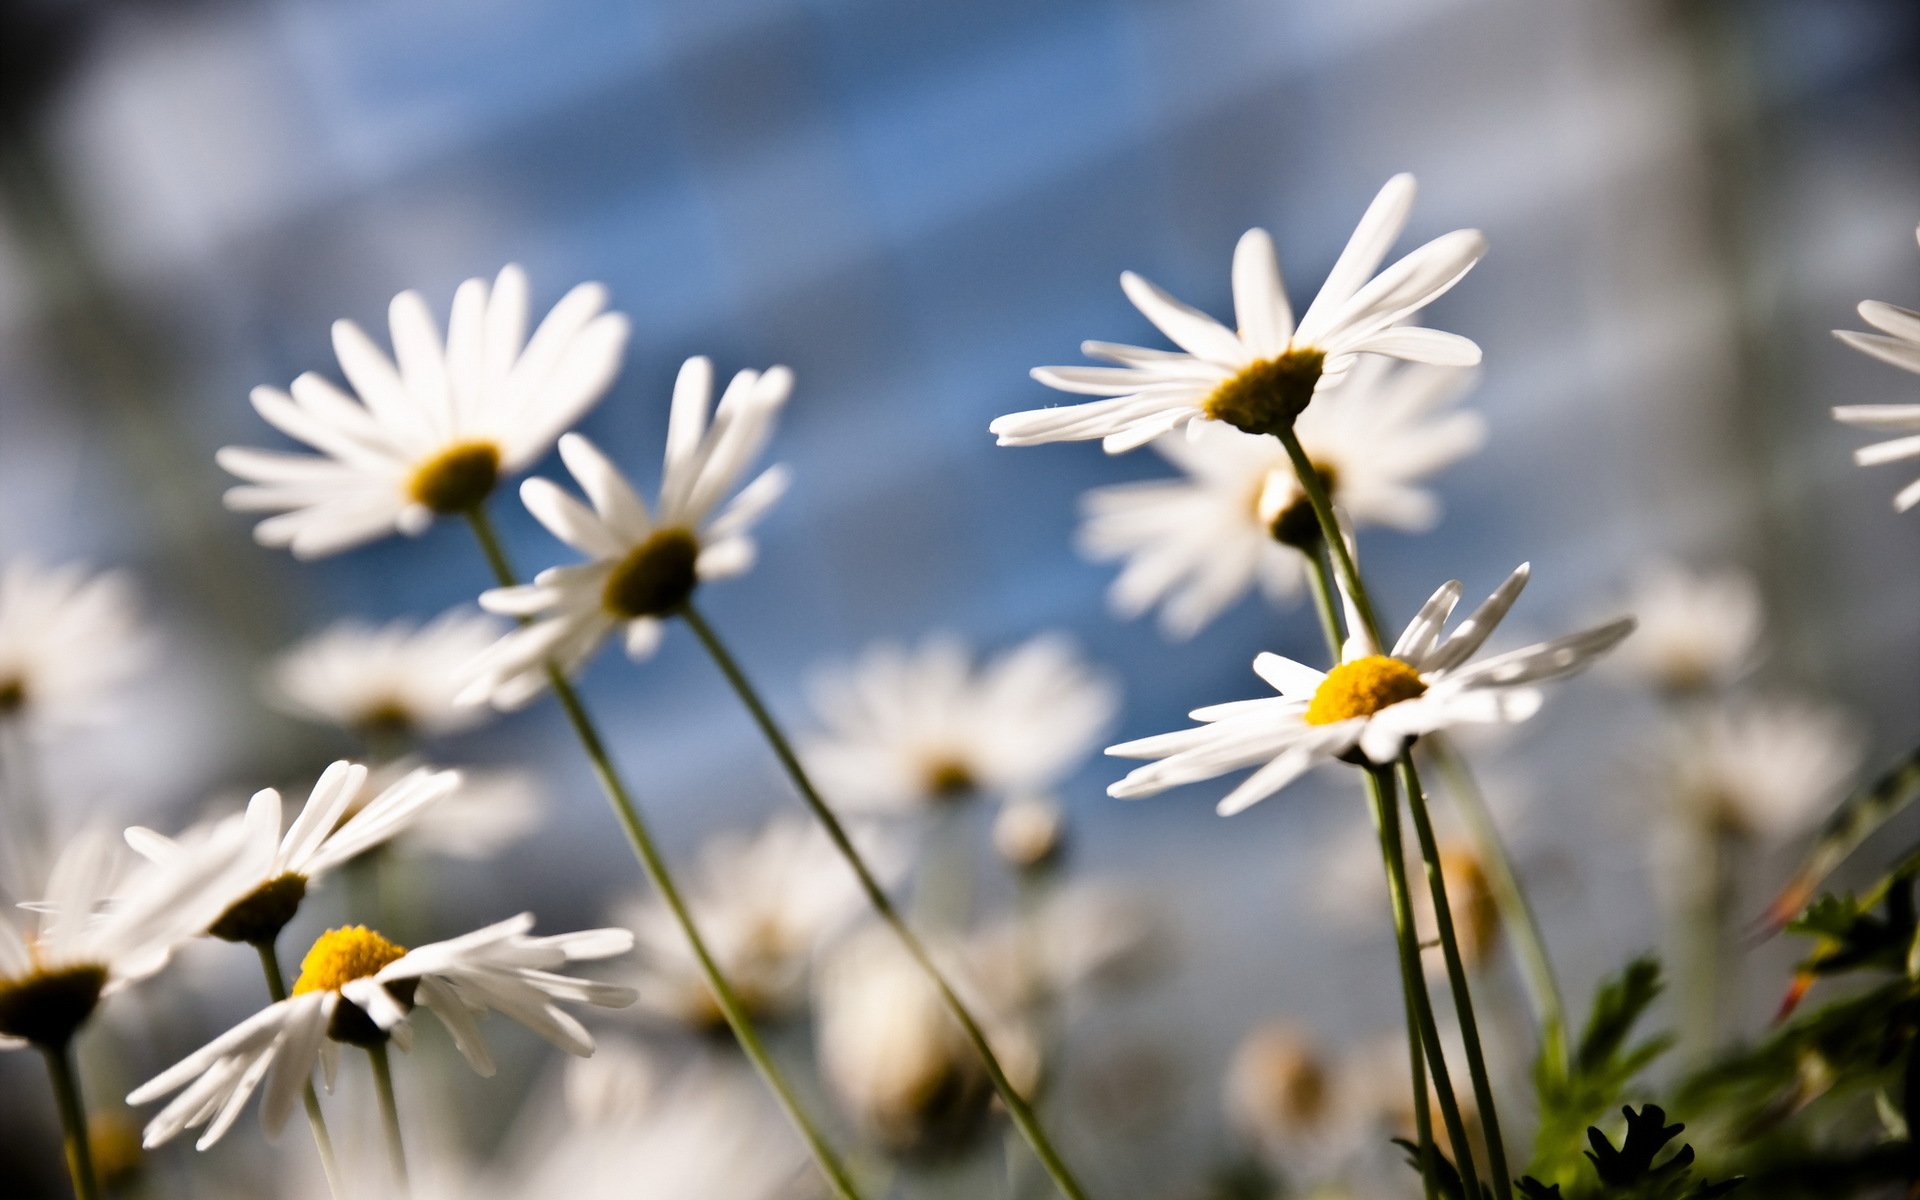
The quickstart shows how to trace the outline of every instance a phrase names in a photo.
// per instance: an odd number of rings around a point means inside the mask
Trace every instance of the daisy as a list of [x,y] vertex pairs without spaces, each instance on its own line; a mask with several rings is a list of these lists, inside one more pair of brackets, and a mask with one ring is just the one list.
[[1220,421],[1255,435],[1285,432],[1323,386],[1339,379],[1362,353],[1441,365],[1472,366],[1481,359],[1477,345],[1459,335],[1400,325],[1463,278],[1485,251],[1485,239],[1476,231],[1455,231],[1428,243],[1377,275],[1380,263],[1405,226],[1414,199],[1414,179],[1405,174],[1392,178],[1377,196],[1297,327],[1283,289],[1272,239],[1263,229],[1249,230],[1236,247],[1231,278],[1238,329],[1223,325],[1128,271],[1120,279],[1128,299],[1180,349],[1169,351],[1098,342],[1083,342],[1083,353],[1117,366],[1037,368],[1033,378],[1058,390],[1106,399],[1000,417],[989,426],[1002,446],[1100,438],[1109,454],[1130,450],[1199,418]]
[[[1301,592],[1309,553],[1319,540],[1319,528],[1284,449],[1276,440],[1210,421],[1155,440],[1151,446],[1183,472],[1183,477],[1096,488],[1085,495],[1079,545],[1089,559],[1126,563],[1108,595],[1116,613],[1136,618],[1157,605],[1166,635],[1186,640],[1255,587],[1274,601],[1290,601]],[[1358,525],[1376,523],[1412,532],[1430,528],[1438,518],[1438,502],[1418,484],[1427,476],[1481,447],[1486,426],[1478,414],[1448,410],[1473,377],[1471,371],[1423,366],[1393,367],[1385,359],[1366,359],[1301,415],[1294,432],[1334,503]]]
[[1459,724],[1519,722],[1536,713],[1544,697],[1532,684],[1576,674],[1631,633],[1635,621],[1628,617],[1541,644],[1469,662],[1517,598],[1531,570],[1523,563],[1480,607],[1443,639],[1442,629],[1462,594],[1458,581],[1445,583],[1427,602],[1386,655],[1361,635],[1350,637],[1339,665],[1325,673],[1270,652],[1259,655],[1253,669],[1281,695],[1206,707],[1190,714],[1201,726],[1109,747],[1108,755],[1158,760],[1135,770],[1107,790],[1117,798],[1139,797],[1257,765],[1258,769],[1218,803],[1219,814],[1232,815],[1273,794],[1318,764],[1338,758],[1376,767],[1393,763],[1418,736]]
[[339,1043],[378,1048],[391,1040],[404,1051],[411,1042],[410,1016],[418,1003],[438,1017],[475,1072],[490,1077],[495,1067],[476,1018],[496,1009],[570,1054],[591,1055],[593,1038],[558,1002],[620,1007],[633,1002],[632,990],[556,973],[566,963],[608,958],[627,952],[633,941],[627,931],[608,929],[532,938],[533,915],[525,913],[460,937],[407,950],[362,925],[329,930],[315,942],[287,999],[270,1005],[129,1094],[128,1103],[139,1105],[179,1092],[146,1126],[144,1143],[153,1148],[189,1128],[206,1127],[196,1145],[204,1151],[224,1136],[252,1094],[264,1084],[263,1123],[270,1136],[280,1130],[319,1062],[330,1087],[336,1075]]
[[[244,816],[245,841],[239,853],[250,869],[233,880],[224,903],[198,931],[228,941],[269,946],[298,910],[311,884],[341,865],[398,835],[429,807],[454,793],[462,781],[458,772],[414,769],[349,816],[349,809],[364,787],[370,768],[338,760],[323,773],[296,819],[283,827],[282,798],[276,789],[263,789],[252,796]],[[206,847],[206,839],[176,841],[145,827],[128,828],[124,838],[140,856],[160,865],[176,863]]]
[[485,719],[485,709],[454,704],[471,662],[504,632],[498,621],[457,608],[422,626],[407,619],[376,626],[353,620],[342,621],[294,646],[273,663],[269,679],[272,695],[290,714],[367,736],[392,739],[442,735],[468,730]]
[[1758,584],[1747,572],[1730,568],[1699,570],[1664,562],[1642,572],[1630,598],[1630,607],[1640,622],[1636,638],[1625,645],[1613,664],[1621,674],[1634,677],[1672,696],[1689,695],[1731,684],[1749,672],[1759,658],[1766,619]]
[[1347,1064],[1325,1053],[1302,1028],[1287,1020],[1270,1020],[1246,1035],[1232,1054],[1225,1079],[1223,1105],[1230,1125],[1271,1163],[1285,1170],[1296,1184],[1327,1183],[1363,1149],[1375,1130]]
[[[1858,307],[1861,318],[1879,332],[1834,331],[1837,337],[1850,346],[1910,372],[1920,373],[1920,313],[1880,301],[1863,301]],[[1842,423],[1897,433],[1898,437],[1856,450],[1854,459],[1862,467],[1920,457],[1920,404],[1896,405],[1855,405],[1834,407],[1833,416]],[[1904,512],[1920,503],[1920,480],[1901,489],[1893,499],[1896,510]]]
[[501,477],[520,472],[539,457],[607,391],[617,371],[628,333],[626,317],[604,311],[608,298],[603,286],[585,283],[568,292],[527,339],[528,283],[520,267],[507,266],[492,283],[470,278],[456,290],[444,343],[424,300],[414,291],[403,292],[390,303],[392,360],[352,321],[335,322],[332,343],[352,396],[314,372],[301,375],[287,392],[260,386],[250,396],[256,411],[278,430],[319,452],[317,456],[228,446],[218,453],[219,465],[247,482],[226,492],[226,505],[234,511],[277,513],[254,528],[257,541],[307,559],[335,553],[397,531],[417,536],[438,516],[467,512],[485,500]]
[[123,853],[108,833],[92,829],[69,842],[52,865],[45,900],[24,915],[30,928],[18,929],[11,920],[0,920],[0,1050],[31,1044],[50,1051],[63,1048],[106,995],[159,972],[179,944],[199,934],[222,910],[248,865],[243,852],[246,835],[236,819],[198,830],[191,838],[191,853],[163,864],[140,864],[127,871]]
[[885,644],[870,649],[849,666],[824,672],[813,682],[813,707],[824,728],[803,742],[802,754],[824,791],[852,809],[897,811],[938,806],[978,794],[1011,799],[1037,795],[1059,783],[1089,752],[1109,727],[1119,700],[1116,686],[1082,662],[1068,640],[1044,635],[979,664],[956,638],[936,635],[914,650]]
[[130,579],[122,572],[93,573],[78,565],[47,567],[21,560],[0,568],[0,721],[18,718],[44,729],[84,725],[98,719],[102,709],[152,657],[153,643],[138,621]]
[[558,538],[589,557],[589,562],[543,570],[531,585],[493,589],[480,598],[489,611],[530,620],[524,627],[509,633],[475,663],[476,682],[462,695],[467,702],[490,700],[499,709],[522,706],[544,686],[549,664],[569,673],[585,661],[607,635],[621,629],[629,656],[644,659],[658,646],[664,624],[703,582],[743,575],[754,562],[755,545],[746,534],[785,490],[785,469],[772,467],[736,491],[739,480],[761,452],[791,388],[792,374],[784,367],[736,373],[708,421],[714,370],[706,358],[692,358],[681,368],[673,394],[660,496],[651,512],[624,477],[583,437],[571,434],[559,440],[563,460],[592,505],[589,509],[548,479],[529,479],[520,490],[529,511]]
[[1860,766],[1865,748],[1856,723],[1838,710],[1799,698],[1773,698],[1748,701],[1712,711],[1689,734],[1667,763],[1671,794],[1683,810],[1717,831],[1779,844],[1810,831],[1828,814]]

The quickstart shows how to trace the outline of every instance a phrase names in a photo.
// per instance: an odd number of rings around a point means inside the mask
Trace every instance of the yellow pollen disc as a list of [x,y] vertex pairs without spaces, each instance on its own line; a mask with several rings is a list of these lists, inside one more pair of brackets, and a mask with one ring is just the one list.
[[446,515],[470,511],[490,495],[499,479],[501,456],[499,448],[492,442],[476,440],[456,443],[445,448],[415,468],[407,483],[407,493],[411,499],[439,514]]
[[25,707],[27,699],[27,689],[24,679],[17,676],[0,677],[0,717],[19,711]]
[[973,792],[978,784],[972,772],[965,763],[956,758],[949,757],[935,760],[927,764],[925,769],[924,786],[930,795],[944,799],[959,799]]
[[1312,399],[1324,369],[1325,353],[1313,347],[1293,347],[1274,357],[1253,362],[1217,386],[1201,406],[1207,416],[1253,434],[1277,434],[1288,430]]
[[613,569],[602,589],[602,607],[621,620],[668,616],[689,599],[698,583],[696,564],[701,545],[692,533],[680,527],[664,527],[653,532],[647,539],[632,549]]
[[1304,719],[1308,724],[1321,725],[1370,716],[1391,705],[1422,696],[1428,688],[1415,669],[1403,661],[1385,655],[1373,655],[1335,666],[1319,686],[1309,704]]
[[302,961],[301,972],[292,989],[293,996],[321,991],[337,991],[348,982],[373,975],[405,954],[405,949],[364,926],[347,926],[326,931],[316,941]]

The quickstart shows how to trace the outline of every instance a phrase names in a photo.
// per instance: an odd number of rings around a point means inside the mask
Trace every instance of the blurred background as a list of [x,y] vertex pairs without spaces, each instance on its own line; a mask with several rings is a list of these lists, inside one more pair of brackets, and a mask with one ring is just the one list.
[[[1031,365],[1077,361],[1081,338],[1161,344],[1116,287],[1123,268],[1224,315],[1233,242],[1251,224],[1272,229],[1298,306],[1389,174],[1414,171],[1423,189],[1403,248],[1463,225],[1485,229],[1493,250],[1430,319],[1481,342],[1488,447],[1436,481],[1446,517],[1432,535],[1369,534],[1363,546],[1387,609],[1402,619],[1444,578],[1483,594],[1522,559],[1536,568],[1513,635],[1554,633],[1622,608],[1637,570],[1661,557],[1752,571],[1769,606],[1767,681],[1846,705],[1883,762],[1920,723],[1919,523],[1890,511],[1901,468],[1859,471],[1829,405],[1914,400],[1917,381],[1834,342],[1860,298],[1920,302],[1920,10],[1906,0],[1355,0],[1337,5],[1245,0],[709,0],[702,4],[468,0],[5,0],[0,19],[0,557],[129,567],[166,648],[115,724],[46,764],[61,806],[169,827],[221,797],[298,776],[346,749],[259,703],[267,657],[337,616],[429,616],[473,597],[488,578],[457,524],[307,565],[252,544],[247,521],[221,509],[217,446],[281,444],[246,405],[248,388],[335,369],[327,335],[339,316],[383,333],[389,297],[416,287],[442,317],[459,280],[523,263],[540,312],[578,280],[602,280],[635,327],[623,376],[582,428],[651,487],[674,373],[686,355],[712,355],[721,370],[789,363],[799,384],[773,450],[797,483],[764,527],[756,571],[710,592],[706,607],[784,715],[804,725],[807,672],[873,641],[953,629],[984,648],[1063,628],[1126,689],[1119,736],[1174,729],[1194,705],[1257,693],[1255,651],[1319,659],[1312,615],[1247,600],[1184,645],[1106,610],[1111,570],[1073,554],[1078,498],[1088,487],[1168,473],[1151,454],[1109,460],[1090,444],[996,450],[987,421],[1056,399],[1025,376]],[[1123,805],[1102,795],[1116,766],[1093,760],[1065,791],[1075,874],[1132,888],[1163,925],[1169,968],[1082,1023],[1081,1085],[1118,1113],[1068,1130],[1070,1147],[1123,1140],[1093,1172],[1123,1195],[1177,1195],[1224,1152],[1218,1098],[1226,1058],[1248,1028],[1283,1013],[1331,1043],[1394,1030],[1400,1012],[1385,921],[1330,924],[1323,859],[1366,826],[1351,782],[1331,772],[1228,822],[1211,815],[1216,786]],[[1647,875],[1652,805],[1632,767],[1664,718],[1648,697],[1593,678],[1563,689],[1532,727],[1473,750],[1497,810],[1505,813],[1576,1011],[1599,976],[1660,939]],[[673,851],[792,803],[772,759],[684,630],[641,670],[606,652],[585,682]],[[553,798],[538,834],[493,863],[435,877],[449,932],[530,907],[554,928],[598,921],[637,880],[556,710],[535,705],[463,746],[466,759],[535,765]],[[46,1134],[34,1062],[5,1061],[0,1106]],[[523,565],[569,557],[511,502],[500,518]],[[1753,967],[1755,1015],[1777,999],[1777,975]]]

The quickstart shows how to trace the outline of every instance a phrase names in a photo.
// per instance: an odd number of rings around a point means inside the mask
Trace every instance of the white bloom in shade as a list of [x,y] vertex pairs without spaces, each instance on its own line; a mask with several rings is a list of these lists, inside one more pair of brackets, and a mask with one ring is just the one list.
[[1636,635],[1614,660],[1617,670],[1671,694],[1685,694],[1730,684],[1749,672],[1758,658],[1765,625],[1764,607],[1757,581],[1739,569],[1694,570],[1675,563],[1661,563],[1641,573],[1628,604],[1640,624]]
[[561,455],[593,507],[585,506],[550,481],[531,478],[520,489],[529,511],[558,538],[590,558],[588,562],[543,570],[532,585],[494,589],[480,597],[483,608],[531,621],[507,635],[475,664],[476,681],[462,698],[510,709],[526,703],[544,686],[549,663],[572,672],[615,630],[623,630],[627,653],[638,660],[654,652],[664,624],[703,582],[737,576],[749,570],[757,553],[748,532],[785,490],[788,473],[776,465],[739,488],[740,479],[761,453],[793,383],[785,367],[736,373],[708,421],[714,372],[708,359],[694,358],[684,364],[676,381],[666,440],[665,465],[658,504],[651,512],[620,472],[586,439],[574,434],[560,439]]
[[1369,1115],[1344,1065],[1326,1056],[1305,1031],[1288,1020],[1272,1020],[1251,1031],[1237,1047],[1230,1062],[1224,1088],[1224,1109],[1232,1127],[1298,1183],[1323,1182],[1362,1149],[1370,1132]]
[[[1878,332],[1835,331],[1835,335],[1846,344],[1910,372],[1920,373],[1920,313],[1880,301],[1865,301],[1858,306],[1860,317]],[[1854,453],[1857,464],[1868,466],[1920,457],[1920,404],[1838,406],[1833,409],[1833,416],[1842,423],[1895,433],[1900,436],[1862,448]],[[1895,509],[1904,512],[1920,503],[1920,480],[1901,489],[1894,498]]]
[[319,452],[316,456],[228,446],[217,455],[220,465],[246,482],[225,494],[230,510],[278,513],[255,527],[257,541],[308,558],[335,553],[396,531],[418,535],[438,516],[465,512],[485,500],[500,479],[529,467],[606,392],[616,375],[629,330],[625,316],[604,312],[608,298],[602,285],[582,283],[567,294],[527,338],[528,283],[519,267],[507,266],[492,283],[470,278],[456,290],[445,342],[420,294],[408,290],[395,297],[390,306],[391,360],[354,322],[337,321],[332,329],[334,349],[353,396],[316,373],[302,374],[287,392],[261,386],[252,392],[253,407],[277,430]]
[[[1114,611],[1131,619],[1159,605],[1163,630],[1173,638],[1189,638],[1254,587],[1275,601],[1291,600],[1301,592],[1308,561],[1300,551],[1318,544],[1318,526],[1285,451],[1277,440],[1210,421],[1153,441],[1153,448],[1183,472],[1183,478],[1137,482],[1093,489],[1084,496],[1079,545],[1094,560],[1126,562],[1109,595]],[[1337,507],[1357,525],[1376,523],[1414,532],[1432,527],[1438,517],[1438,502],[1419,485],[1425,477],[1478,449],[1485,440],[1485,423],[1477,413],[1450,410],[1473,377],[1469,370],[1420,366],[1397,367],[1377,358],[1362,361],[1341,384],[1326,391],[1299,417],[1294,431]]]
[[955,801],[976,794],[1013,798],[1044,794],[1077,766],[1108,729],[1118,705],[1118,688],[1083,662],[1067,639],[1045,634],[979,664],[957,638],[936,635],[914,650],[886,644],[870,648],[850,665],[821,673],[812,684],[813,707],[824,728],[803,741],[802,754],[827,796],[852,809],[897,811]]
[[270,1005],[129,1094],[128,1102],[139,1106],[179,1092],[145,1128],[145,1145],[157,1146],[189,1128],[206,1127],[197,1144],[204,1151],[229,1129],[252,1094],[265,1084],[261,1118],[270,1136],[279,1131],[319,1062],[330,1086],[337,1070],[338,1044],[379,1045],[390,1039],[404,1051],[411,1042],[410,1016],[417,1003],[439,1018],[474,1071],[491,1076],[495,1067],[476,1018],[496,1009],[570,1054],[591,1055],[594,1039],[560,1001],[616,1008],[633,1002],[632,990],[557,973],[567,963],[614,957],[631,949],[632,936],[624,930],[606,929],[532,938],[533,915],[523,914],[459,937],[407,950],[361,925],[329,930],[315,942],[287,999]]
[[87,830],[67,844],[52,864],[45,899],[26,915],[27,929],[17,928],[12,920],[0,920],[0,1050],[32,1044],[59,1049],[88,1018],[103,997],[160,971],[179,944],[199,934],[227,903],[237,878],[248,870],[240,822],[231,820],[198,831],[192,841],[193,854],[165,864],[139,864],[128,871],[124,852],[105,830]]
[[[491,768],[461,768],[459,788],[443,802],[426,806],[389,843],[394,852],[405,855],[424,855],[466,860],[488,860],[536,830],[548,799],[537,777],[525,771]],[[378,774],[389,780],[416,765],[406,761],[381,768]],[[387,787],[371,778],[362,794],[380,795]]]
[[1825,818],[1862,763],[1864,744],[1856,723],[1839,710],[1803,699],[1782,697],[1746,701],[1708,713],[1670,757],[1669,772],[1673,796],[1685,811],[1715,829],[1778,844],[1805,833]]
[[502,626],[490,617],[457,608],[423,625],[405,619],[378,626],[355,620],[342,621],[294,646],[274,662],[269,679],[274,697],[294,716],[360,733],[424,736],[448,734],[471,728],[486,718],[485,709],[453,703],[475,658],[502,636]]
[[1209,706],[1189,714],[1203,725],[1110,747],[1108,755],[1158,760],[1135,770],[1107,790],[1117,798],[1145,796],[1249,767],[1259,768],[1218,804],[1221,815],[1232,815],[1272,795],[1321,762],[1353,757],[1378,766],[1392,763],[1416,737],[1460,724],[1517,722],[1534,715],[1544,698],[1534,684],[1573,675],[1625,638],[1635,626],[1628,617],[1547,642],[1470,662],[1519,595],[1530,573],[1523,563],[1480,607],[1443,638],[1442,631],[1461,595],[1461,584],[1452,580],[1436,591],[1385,655],[1362,634],[1349,637],[1340,665],[1325,673],[1273,653],[1258,655],[1253,668],[1280,696]]
[[1000,417],[989,426],[1004,446],[1100,438],[1110,454],[1131,450],[1196,419],[1220,420],[1251,433],[1277,433],[1308,407],[1319,387],[1337,381],[1363,353],[1439,365],[1472,366],[1481,359],[1478,346],[1458,335],[1401,324],[1458,282],[1485,252],[1485,239],[1476,231],[1455,231],[1426,244],[1376,275],[1382,260],[1405,226],[1415,196],[1414,179],[1405,174],[1392,178],[1375,198],[1313,302],[1296,325],[1281,280],[1272,240],[1263,229],[1249,230],[1236,247],[1231,278],[1237,329],[1220,323],[1128,271],[1120,280],[1129,300],[1179,348],[1178,352],[1089,341],[1082,352],[1117,366],[1037,368],[1033,378],[1055,389],[1104,399]]
[[152,642],[138,620],[131,581],[121,572],[93,573],[78,565],[47,567],[20,560],[0,568],[0,721],[19,716],[42,728],[70,727],[94,722],[121,686],[151,660]]
[[[271,787],[253,794],[244,816],[245,844],[241,852],[251,871],[235,878],[222,910],[213,914],[203,931],[225,940],[252,943],[270,942],[297,912],[310,884],[348,861],[404,832],[426,809],[452,795],[461,784],[459,772],[413,769],[354,812],[369,774],[368,767],[339,760],[323,773],[296,819],[285,825],[281,795]],[[174,840],[142,826],[127,829],[125,839],[142,858],[167,865],[208,849],[207,838]]]

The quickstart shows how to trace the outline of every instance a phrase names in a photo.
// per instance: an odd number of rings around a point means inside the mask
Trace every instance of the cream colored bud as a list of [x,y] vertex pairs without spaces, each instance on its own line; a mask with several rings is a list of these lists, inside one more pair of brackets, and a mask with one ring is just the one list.
[[994,847],[1005,862],[1019,870],[1037,869],[1054,861],[1064,846],[1064,817],[1059,807],[1051,801],[1035,799],[1011,801],[1001,809],[994,822],[992,833]]

